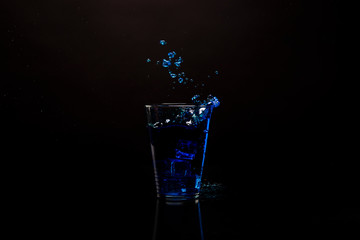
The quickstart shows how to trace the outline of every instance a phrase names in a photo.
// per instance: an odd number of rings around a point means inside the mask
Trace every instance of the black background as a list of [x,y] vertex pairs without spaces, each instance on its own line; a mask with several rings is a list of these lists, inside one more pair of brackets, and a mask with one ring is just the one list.
[[[348,153],[352,146],[346,141],[348,134],[342,102],[345,95],[338,58],[338,29],[340,25],[335,1],[235,1],[231,0],[215,1],[129,1],[65,1],[13,1],[1,4],[1,32],[2,58],[0,90],[1,129],[4,149],[12,154],[5,160],[16,165],[10,171],[18,174],[8,182],[18,182],[23,187],[20,193],[25,199],[35,199],[34,204],[47,206],[50,212],[60,205],[65,205],[72,209],[91,209],[101,205],[106,213],[112,212],[121,219],[122,209],[137,209],[134,213],[125,215],[132,227],[143,214],[151,220],[142,222],[150,229],[155,205],[152,166],[146,126],[144,105],[150,103],[187,101],[193,92],[171,91],[166,73],[146,62],[146,58],[159,59],[170,49],[181,52],[187,72],[195,78],[202,79],[214,70],[220,71],[219,78],[207,80],[204,92],[215,94],[221,100],[221,107],[214,112],[209,139],[205,173],[205,179],[226,185],[231,204],[236,203],[235,214],[228,217],[234,225],[246,222],[270,224],[275,219],[280,222],[329,223],[355,221],[354,202],[355,170]],[[169,44],[165,47],[159,46],[159,39],[165,39]]]

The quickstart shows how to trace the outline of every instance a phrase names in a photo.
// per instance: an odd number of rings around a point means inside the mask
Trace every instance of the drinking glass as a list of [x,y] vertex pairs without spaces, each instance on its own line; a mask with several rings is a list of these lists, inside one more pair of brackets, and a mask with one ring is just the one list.
[[145,105],[147,116],[147,126],[149,130],[152,158],[154,170],[157,197],[177,201],[193,199],[198,198],[200,190],[206,150],[210,120],[214,105],[201,105],[181,103],[165,103],[161,104]]

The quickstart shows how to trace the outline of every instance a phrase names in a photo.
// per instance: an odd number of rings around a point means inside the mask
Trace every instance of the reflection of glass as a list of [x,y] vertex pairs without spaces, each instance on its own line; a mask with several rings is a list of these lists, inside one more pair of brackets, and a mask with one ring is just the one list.
[[159,105],[146,105],[151,146],[157,193],[157,197],[164,197],[169,200],[183,200],[196,198],[199,194],[206,149],[209,126],[213,105],[175,104],[163,104]]
[[153,236],[152,240],[170,240],[185,239],[204,240],[203,230],[201,216],[200,203],[197,199],[195,202],[166,202],[158,199],[156,203],[155,216],[154,226],[153,231]]

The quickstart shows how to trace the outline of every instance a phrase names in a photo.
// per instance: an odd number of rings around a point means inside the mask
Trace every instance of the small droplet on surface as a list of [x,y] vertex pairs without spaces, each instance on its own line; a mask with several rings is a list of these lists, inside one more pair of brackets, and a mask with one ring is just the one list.
[[180,77],[178,80],[179,83],[183,83],[183,78]]
[[146,61],[147,63],[151,62],[151,59],[149,58],[148,57]]
[[165,45],[168,43],[164,40],[160,40],[160,44],[164,46]]
[[174,73],[170,73],[170,75],[172,78],[176,78],[178,76]]

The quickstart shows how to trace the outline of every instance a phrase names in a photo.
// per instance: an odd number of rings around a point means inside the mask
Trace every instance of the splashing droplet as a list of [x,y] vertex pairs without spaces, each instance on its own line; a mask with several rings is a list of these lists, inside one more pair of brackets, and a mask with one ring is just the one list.
[[171,59],[175,57],[176,53],[177,52],[173,51],[168,53],[169,59]]
[[171,66],[171,62],[169,60],[163,59],[162,65],[163,67],[167,67]]
[[180,67],[182,62],[183,62],[183,60],[180,56],[178,59],[176,59],[174,63],[176,67]]
[[200,95],[194,95],[191,99],[194,103],[198,98],[199,100]]
[[217,97],[213,96],[210,94],[209,96],[208,94],[207,101],[208,103],[206,104],[210,105],[214,105],[214,107],[219,107],[220,103],[220,102]]

